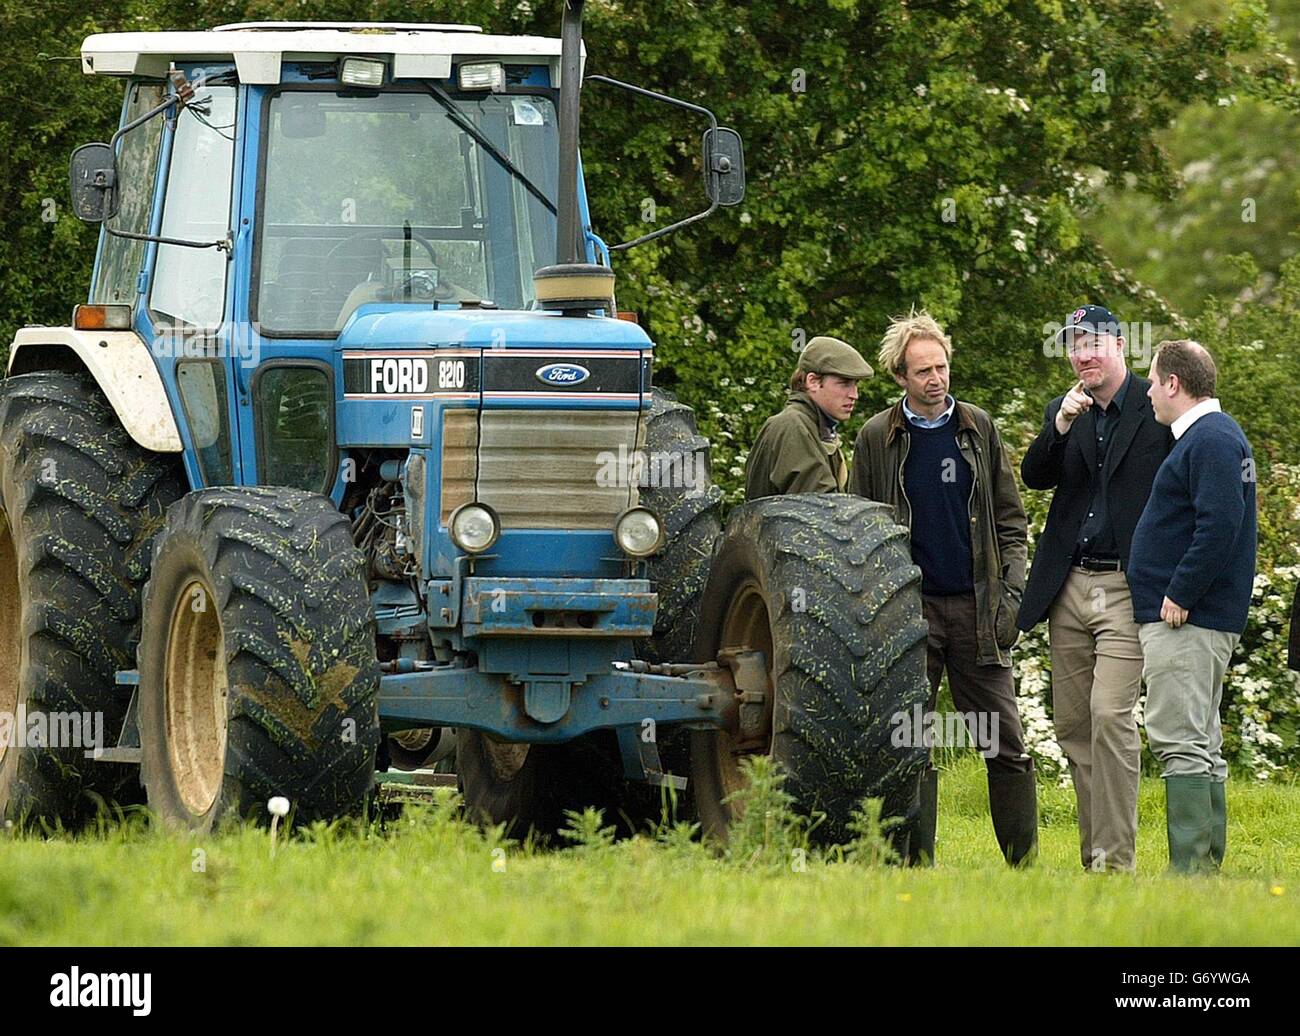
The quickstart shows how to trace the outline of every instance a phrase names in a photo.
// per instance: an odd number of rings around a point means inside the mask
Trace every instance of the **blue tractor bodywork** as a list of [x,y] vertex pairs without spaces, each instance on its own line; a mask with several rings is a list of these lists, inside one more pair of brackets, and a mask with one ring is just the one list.
[[[636,644],[653,633],[657,602],[643,561],[625,555],[614,538],[612,518],[637,502],[636,483],[598,487],[592,466],[615,465],[639,448],[651,399],[653,343],[641,328],[601,310],[579,315],[543,310],[529,297],[527,278],[555,252],[555,226],[502,165],[459,138],[473,191],[456,226],[389,225],[373,232],[384,249],[368,249],[367,225],[289,220],[290,200],[275,182],[277,148],[290,151],[312,137],[290,127],[294,106],[339,105],[314,124],[358,122],[441,117],[431,95],[409,83],[369,94],[343,88],[333,65],[285,61],[279,86],[240,84],[234,64],[180,65],[186,79],[207,84],[208,108],[181,108],[162,119],[146,234],[197,237],[198,221],[169,224],[168,204],[178,205],[177,135],[188,132],[208,150],[207,173],[219,182],[229,161],[229,247],[193,258],[175,245],[147,242],[131,302],[131,327],[152,349],[179,432],[190,486],[288,484],[326,494],[354,520],[360,546],[375,553],[371,589],[381,656],[380,718],[385,730],[446,727],[478,729],[505,741],[555,744],[604,728],[618,731],[627,776],[664,782],[646,723],[716,727],[724,723],[727,671],[703,666],[654,671],[636,661]],[[510,86],[484,100],[457,91],[454,77],[433,84],[467,106],[482,133],[506,151],[529,126],[555,131],[551,68],[511,67]],[[482,283],[456,298],[411,298],[411,271],[423,262],[418,238],[447,234],[436,248],[480,257]],[[383,273],[406,278],[405,297],[347,301],[386,290],[372,268],[341,305],[313,284],[353,242]],[[488,500],[502,515],[499,539],[477,557],[455,546],[447,519],[460,504]],[[158,299],[169,292],[158,260],[165,253],[209,295],[202,323],[162,310]],[[509,156],[533,169],[547,194],[556,189],[555,139],[537,139],[535,154]],[[609,252],[592,231],[580,167],[576,202],[586,263],[609,265]],[[102,291],[115,238],[103,232],[90,303],[114,302]],[[589,480],[556,488],[546,465]],[[122,126],[139,112],[129,87]],[[307,194],[314,170],[299,169]],[[535,254],[515,258],[528,238]]]

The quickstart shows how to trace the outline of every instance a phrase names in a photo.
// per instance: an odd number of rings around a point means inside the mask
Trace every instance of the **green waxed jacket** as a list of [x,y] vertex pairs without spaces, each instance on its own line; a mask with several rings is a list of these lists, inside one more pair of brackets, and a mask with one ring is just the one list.
[[[1026,579],[1027,545],[1027,520],[1009,458],[989,414],[978,407],[957,401],[953,419],[958,420],[957,444],[973,475],[969,512],[979,646],[978,664],[1011,666],[1010,650],[1018,636],[1016,619]],[[855,447],[849,491],[893,506],[899,523],[911,528],[911,509],[904,487],[903,472],[910,444],[909,426],[900,402],[869,419],[858,434]]]
[[843,492],[847,484],[848,469],[837,434],[833,440],[822,440],[822,422],[819,409],[805,392],[790,392],[785,408],[765,422],[749,454],[746,466],[746,501],[785,494]]

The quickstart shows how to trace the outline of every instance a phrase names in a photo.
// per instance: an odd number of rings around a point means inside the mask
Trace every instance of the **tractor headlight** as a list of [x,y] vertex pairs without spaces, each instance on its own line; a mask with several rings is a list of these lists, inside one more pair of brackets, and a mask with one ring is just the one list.
[[618,546],[628,555],[639,558],[652,555],[662,547],[666,539],[662,522],[653,512],[646,508],[637,506],[626,510],[617,518],[614,528],[614,537]]
[[506,78],[504,65],[500,63],[478,63],[474,64],[463,64],[458,67],[458,82],[462,90],[489,90],[495,93],[504,91],[506,87]]
[[363,58],[347,57],[340,61],[339,78],[341,83],[349,86],[375,88],[382,87],[384,80],[385,64],[381,61]]
[[457,508],[450,516],[448,523],[449,534],[456,546],[467,553],[474,554],[482,553],[494,545],[500,534],[500,522],[494,511],[488,506],[478,503],[467,503]]

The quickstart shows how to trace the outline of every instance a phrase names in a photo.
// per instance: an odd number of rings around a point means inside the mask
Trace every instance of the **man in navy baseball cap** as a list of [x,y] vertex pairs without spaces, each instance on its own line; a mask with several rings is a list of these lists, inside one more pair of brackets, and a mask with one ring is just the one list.
[[1025,453],[1020,471],[1030,489],[1054,491],[1049,514],[1037,544],[1018,619],[1020,629],[1027,631],[1046,618],[1051,649],[1053,718],[1057,739],[1068,759],[1077,799],[1082,865],[1088,869],[1134,871],[1136,860],[1137,808],[1141,745],[1135,711],[1141,684],[1143,656],[1126,576],[1132,537],[1158,470],[1174,441],[1168,427],[1157,423],[1147,391],[1151,382],[1128,370],[1122,326],[1107,307],[1085,303],[1071,312],[1057,335],[1076,379],[1071,389],[1047,403],[1042,430]]
[[1110,310],[1103,306],[1094,304],[1086,304],[1074,310],[1066,319],[1063,326],[1056,334],[1057,341],[1063,339],[1069,344],[1077,333],[1106,334],[1111,335],[1120,340],[1124,338],[1122,326]]

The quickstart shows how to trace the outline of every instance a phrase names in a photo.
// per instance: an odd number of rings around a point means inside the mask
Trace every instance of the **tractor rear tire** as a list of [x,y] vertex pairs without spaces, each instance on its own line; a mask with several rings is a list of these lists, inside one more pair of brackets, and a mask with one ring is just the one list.
[[554,843],[557,832],[567,826],[566,811],[581,812],[586,806],[602,810],[605,822],[624,835],[634,833],[642,818],[627,812],[630,782],[623,777],[614,732],[600,730],[561,744],[532,744],[499,742],[477,730],[457,728],[456,768],[467,815],[477,823],[489,825],[505,824],[507,837],[523,839],[531,830],[544,841]]
[[150,808],[167,824],[206,833],[228,817],[265,821],[271,797],[288,798],[296,824],[364,813],[371,797],[380,732],[378,716],[379,672],[364,558],[353,545],[348,520],[323,496],[288,488],[224,488],[193,492],[173,506],[156,541],[152,575],[144,594],[144,631],[140,653],[141,774]]
[[[60,743],[77,715],[82,745],[0,745],[0,819],[74,828],[94,815],[100,801],[133,804],[142,800],[137,771],[131,766],[88,759],[86,742],[98,720],[105,748],[117,742],[130,698],[130,688],[116,687],[115,671],[133,669],[140,632],[140,594],[150,570],[151,542],[168,506],[188,489],[178,457],[148,452],[130,438],[89,374],[41,371],[0,381],[0,711],[16,723],[20,711],[60,728]],[[93,716],[91,732],[79,719]]]
[[[919,570],[912,563],[907,530],[895,524],[891,508],[851,496],[812,494],[762,499],[735,510],[721,542],[703,598],[699,660],[713,659],[721,649],[745,647],[765,652],[769,663],[770,752],[786,775],[786,786],[803,815],[825,814],[811,836],[822,844],[848,841],[850,815],[864,797],[883,798],[882,817],[905,817],[914,806],[918,778],[927,756],[923,744],[896,747],[892,742],[897,716],[927,702],[926,651],[927,626],[922,613]],[[696,730],[691,743],[691,785],[705,835],[724,841],[734,813],[728,797],[743,787],[740,758],[728,733]]]
[[[711,481],[709,440],[699,434],[693,408],[679,402],[672,393],[655,387],[646,421],[646,453],[651,484],[639,488],[639,502],[654,511],[665,524],[666,545],[648,561],[648,575],[659,600],[652,637],[636,642],[636,657],[652,663],[685,662],[694,659],[695,639],[700,620],[700,602],[709,574],[712,556],[723,527],[721,515],[722,491]],[[620,810],[638,829],[659,822],[664,810],[664,795],[658,787],[638,782],[625,784]],[[681,726],[661,729],[658,750],[664,771],[685,776],[689,769],[690,732]],[[677,815],[692,820],[689,795],[677,800]]]

